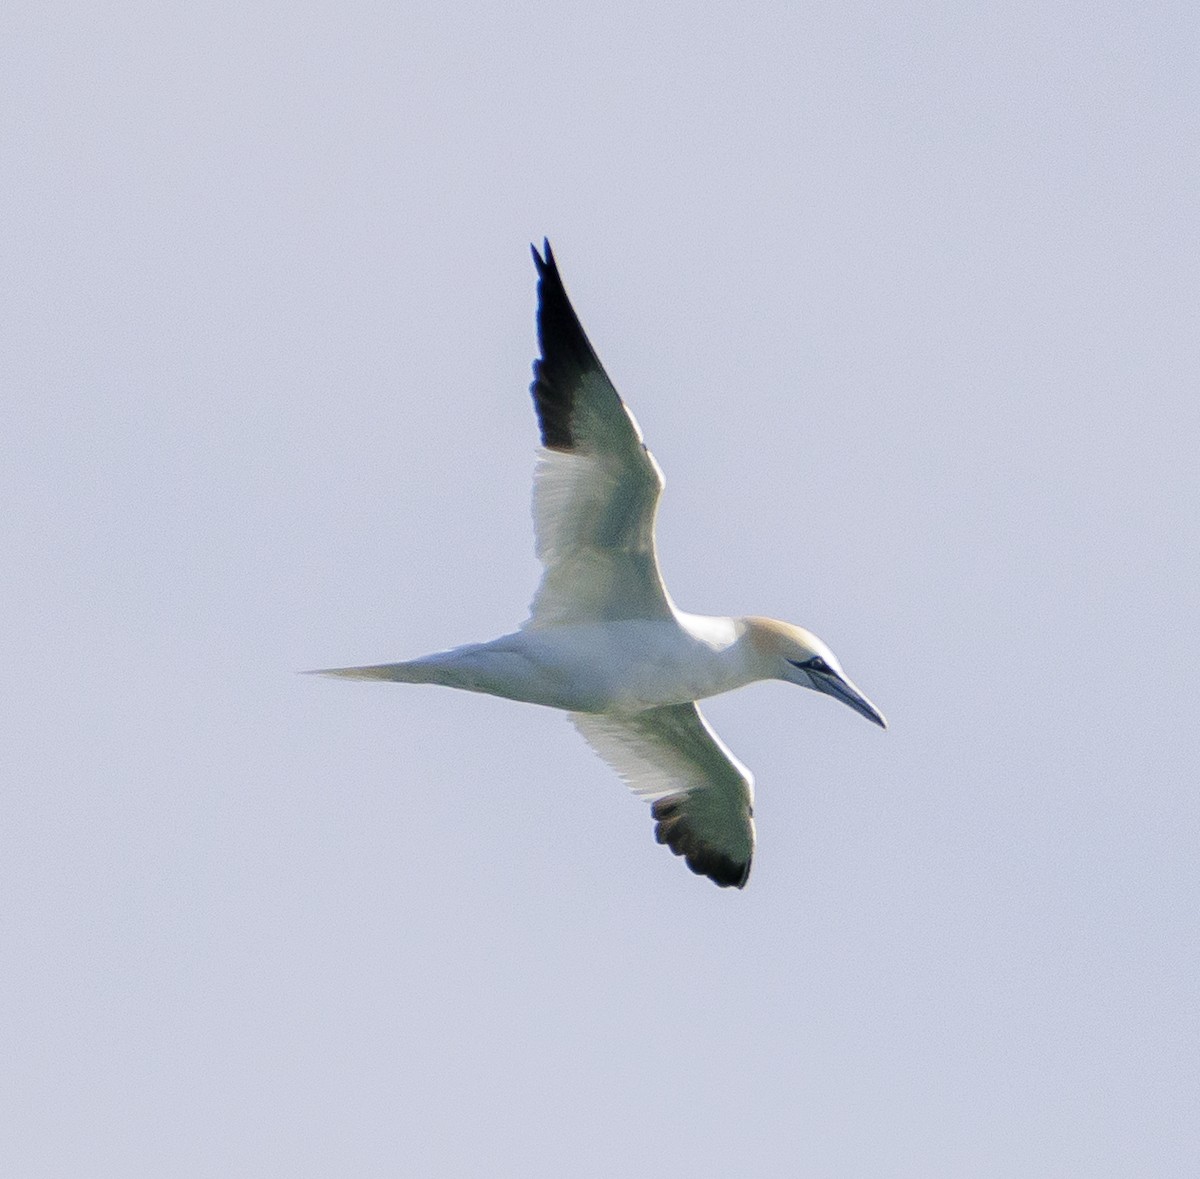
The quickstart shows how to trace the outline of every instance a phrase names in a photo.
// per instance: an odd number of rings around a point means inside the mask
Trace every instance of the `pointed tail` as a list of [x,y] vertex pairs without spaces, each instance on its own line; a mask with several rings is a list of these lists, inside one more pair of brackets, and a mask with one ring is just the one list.
[[300,674],[317,675],[352,679],[418,683],[436,682],[430,666],[415,662],[387,664],[342,668],[313,669]]

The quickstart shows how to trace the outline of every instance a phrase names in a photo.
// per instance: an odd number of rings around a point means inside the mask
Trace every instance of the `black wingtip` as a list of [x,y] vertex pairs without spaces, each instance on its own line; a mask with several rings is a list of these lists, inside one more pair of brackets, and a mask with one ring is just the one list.
[[681,809],[682,796],[672,795],[658,800],[652,805],[651,814],[657,822],[655,836],[659,843],[666,844],[675,855],[684,857],[688,868],[697,875],[705,876],[722,888],[744,888],[749,878],[751,865],[749,860],[741,862],[700,842],[689,829],[685,815]]
[[575,448],[573,425],[574,400],[583,376],[592,372],[607,378],[569,300],[548,239],[543,242],[544,257],[532,246],[533,256],[538,273],[538,295],[537,328],[541,354],[534,364],[534,379],[531,390],[541,430],[542,443],[547,449],[568,452]]
[[531,251],[539,276],[544,275],[548,270],[557,270],[554,258],[548,238],[543,238],[542,254],[538,252],[538,248],[531,243]]

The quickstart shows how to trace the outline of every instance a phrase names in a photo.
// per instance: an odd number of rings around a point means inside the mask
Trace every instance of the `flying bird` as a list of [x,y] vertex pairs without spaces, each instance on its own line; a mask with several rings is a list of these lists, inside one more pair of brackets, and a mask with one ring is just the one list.
[[531,392],[542,436],[533,494],[536,552],[545,568],[527,619],[514,634],[398,663],[324,670],[317,673],[358,679],[437,684],[565,710],[580,733],[635,793],[651,803],[657,840],[721,887],[745,887],[755,847],[752,775],[709,726],[696,702],[760,680],[778,679],[830,695],[885,729],[884,716],[848,678],[834,654],[819,638],[801,627],[764,617],[714,617],[686,613],[675,606],[662,580],[656,551],[655,519],[665,481],[636,421],[612,384],[569,301],[548,241],[532,253],[538,276],[537,328],[540,347]]

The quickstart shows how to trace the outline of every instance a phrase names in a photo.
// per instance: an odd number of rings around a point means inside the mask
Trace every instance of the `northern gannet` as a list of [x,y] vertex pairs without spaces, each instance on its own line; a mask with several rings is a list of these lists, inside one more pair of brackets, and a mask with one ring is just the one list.
[[755,845],[752,775],[713,732],[695,702],[760,680],[778,679],[829,694],[884,728],[885,718],[848,678],[830,649],[809,630],[765,617],[712,617],[685,613],[675,606],[660,575],[655,542],[655,515],[665,481],[635,419],[609,380],[568,299],[548,241],[543,255],[531,248],[539,277],[537,323],[540,351],[531,388],[542,440],[534,482],[533,505],[537,554],[545,568],[527,620],[512,634],[403,662],[317,672],[349,678],[443,685],[566,710],[578,731],[637,794],[651,803],[657,840],[722,887],[746,885]]

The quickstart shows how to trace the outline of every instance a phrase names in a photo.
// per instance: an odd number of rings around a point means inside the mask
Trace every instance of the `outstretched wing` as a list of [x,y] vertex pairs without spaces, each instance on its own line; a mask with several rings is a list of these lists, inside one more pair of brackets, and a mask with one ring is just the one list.
[[694,702],[627,715],[571,713],[571,719],[582,735],[637,794],[651,801],[658,842],[667,844],[676,855],[682,855],[693,872],[707,876],[722,887],[744,887],[748,879],[755,842],[752,776],[712,731]]
[[541,430],[542,449],[535,475],[533,504],[537,553],[546,568],[525,627],[673,616],[671,605],[659,572],[654,537],[656,509],[663,486],[662,472],[643,442],[640,428],[610,382],[568,299],[548,242],[544,243],[544,258],[532,250],[539,276],[537,325],[541,354],[535,365],[531,390]]

